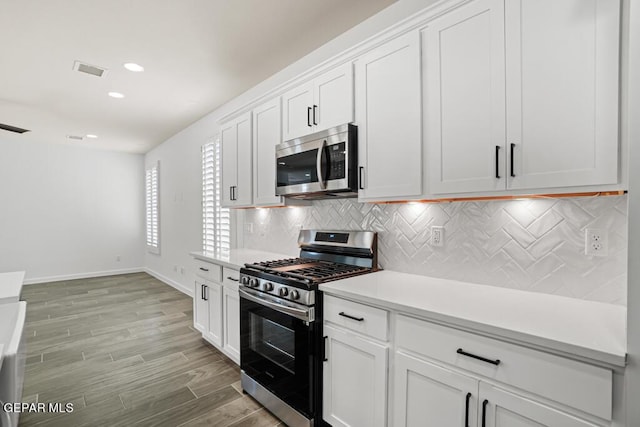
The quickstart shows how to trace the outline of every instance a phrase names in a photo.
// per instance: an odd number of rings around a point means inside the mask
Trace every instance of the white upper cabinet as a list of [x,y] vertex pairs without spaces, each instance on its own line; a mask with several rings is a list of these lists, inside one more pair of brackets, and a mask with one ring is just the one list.
[[251,113],[247,113],[221,126],[222,156],[222,207],[241,207],[252,206],[252,149]]
[[425,96],[426,118],[425,124],[430,188],[434,194],[504,189],[504,143],[505,139],[504,66],[504,9],[502,0],[476,0],[447,14],[431,23],[423,33],[425,52],[426,87]]
[[359,200],[368,201],[418,197],[422,194],[421,90],[420,37],[418,31],[413,31],[388,42],[359,58],[356,62],[356,123],[358,127],[358,150],[360,181]]
[[614,184],[618,182],[618,88],[619,0],[475,0],[429,23],[424,33],[427,162],[431,194],[437,194]]
[[507,152],[513,156],[513,175],[509,158],[508,187],[512,189],[605,184],[615,184],[618,180],[618,128],[619,0],[510,0],[505,2],[507,133]]
[[281,133],[281,111],[280,98],[277,98],[260,106],[253,110],[253,153],[255,158],[253,176],[253,193],[254,205],[259,206],[270,206],[282,204],[282,198],[275,195],[276,181],[276,172],[275,149],[276,145],[282,142]]
[[283,124],[282,128],[283,132],[282,139],[284,141],[292,139],[353,121],[353,66],[350,62],[323,74],[312,81],[297,87],[284,94],[282,98]]

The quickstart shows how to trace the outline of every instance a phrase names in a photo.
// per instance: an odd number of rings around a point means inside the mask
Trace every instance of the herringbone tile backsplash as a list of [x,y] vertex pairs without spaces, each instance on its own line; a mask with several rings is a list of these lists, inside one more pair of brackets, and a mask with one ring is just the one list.
[[[253,233],[244,232],[244,247],[293,254],[298,253],[297,238],[299,227],[335,230],[371,230],[379,232],[379,255],[381,267],[390,270],[496,286],[506,287],[617,304],[626,305],[627,226],[627,196],[604,197],[416,204],[362,204],[350,199],[313,202],[312,206],[287,209],[257,209],[244,211],[244,223],[253,223]],[[584,228],[600,228],[608,230],[609,249],[607,257],[592,257],[584,254]],[[444,226],[444,247],[430,246],[431,229],[433,225]]]

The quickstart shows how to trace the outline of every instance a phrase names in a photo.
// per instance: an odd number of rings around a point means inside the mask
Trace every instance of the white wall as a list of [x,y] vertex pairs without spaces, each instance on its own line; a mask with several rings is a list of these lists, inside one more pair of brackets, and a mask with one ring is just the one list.
[[[350,30],[219,108],[147,153],[145,162],[149,165],[156,161],[160,161],[160,255],[145,253],[145,266],[148,272],[182,290],[191,294],[194,277],[191,268],[192,259],[187,253],[201,250],[201,181],[200,147],[214,138],[218,132],[218,121],[226,115],[261,97],[267,92],[275,89],[311,68],[354,46],[395,23],[423,9],[437,0],[400,0],[389,7]],[[181,266],[186,270],[181,273]]]
[[143,156],[87,149],[72,146],[20,140],[20,136],[6,135],[0,135],[0,271],[26,270],[26,283],[60,280],[68,278],[87,277],[142,269],[143,263],[143,215],[144,201]]

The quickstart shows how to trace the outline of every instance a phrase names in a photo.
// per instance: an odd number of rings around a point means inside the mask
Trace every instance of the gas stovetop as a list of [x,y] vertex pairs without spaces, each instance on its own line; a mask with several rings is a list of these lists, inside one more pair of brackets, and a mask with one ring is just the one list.
[[329,231],[301,230],[298,241],[301,250],[300,257],[246,264],[240,271],[240,287],[248,292],[253,292],[252,296],[261,295],[270,298],[276,297],[307,305],[313,305],[315,300],[315,292],[321,283],[377,271],[377,233],[365,231]]
[[320,261],[315,259],[305,258],[291,258],[289,259],[269,261],[252,264],[246,264],[245,267],[250,270],[252,269],[268,273],[285,278],[289,278],[298,279],[310,284],[315,283],[319,283],[365,273],[371,271],[371,268],[328,261]]

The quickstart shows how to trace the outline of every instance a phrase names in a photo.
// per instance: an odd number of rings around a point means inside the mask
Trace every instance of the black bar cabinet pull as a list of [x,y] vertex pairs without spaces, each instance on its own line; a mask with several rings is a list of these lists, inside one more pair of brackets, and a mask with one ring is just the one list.
[[239,282],[239,279],[237,279],[231,276],[227,276],[227,279],[237,282]]
[[486,398],[483,402],[482,407],[482,427],[486,427],[486,407],[488,403],[488,401]]
[[360,166],[359,169],[359,189],[364,190],[363,177],[363,175],[364,167]]
[[233,186],[230,186],[230,190],[229,197],[232,202],[233,199]]
[[203,299],[206,301],[208,301],[207,291],[208,287],[205,285],[203,285]]
[[466,396],[465,411],[465,427],[470,427],[469,424],[469,412],[470,400],[472,395],[469,391]]
[[350,315],[343,312],[340,312],[339,315],[353,320],[360,321],[364,321],[364,318],[362,317],[355,317]]
[[307,109],[307,121],[308,127],[312,127],[311,120],[311,113],[312,109],[313,108],[309,107]]
[[511,143],[510,146],[510,175],[511,177],[515,177],[516,176],[514,172],[514,150],[516,145],[515,143]]
[[207,272],[209,271],[209,269],[202,267],[200,267],[200,270]]
[[317,125],[317,118],[316,112],[318,108],[318,106],[317,105],[313,105],[313,124],[316,125]]
[[492,364],[497,366],[502,362],[498,359],[493,360],[491,359],[486,358],[471,353],[465,352],[462,348],[458,348],[456,353],[466,356]]
[[500,146],[496,146],[495,149],[495,176],[498,180],[499,179],[501,178],[499,174],[499,152],[501,147]]
[[329,361],[326,355],[326,342],[328,338],[328,336],[324,336],[323,339],[323,362]]
[[203,284],[201,284],[201,299],[204,300],[205,300],[205,291],[204,289],[205,285]]

